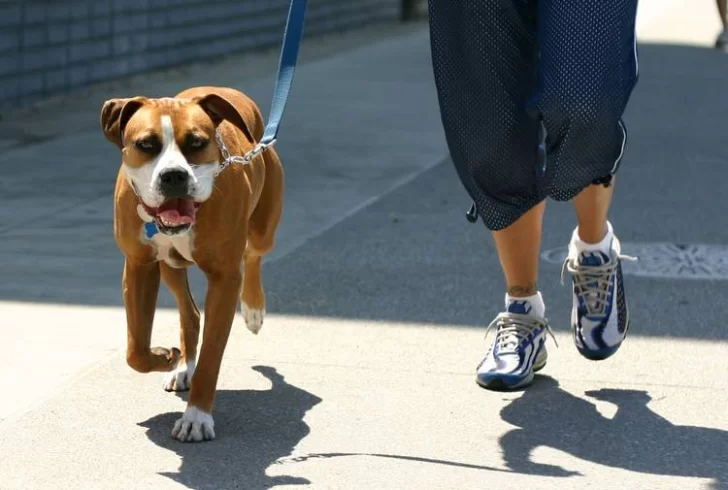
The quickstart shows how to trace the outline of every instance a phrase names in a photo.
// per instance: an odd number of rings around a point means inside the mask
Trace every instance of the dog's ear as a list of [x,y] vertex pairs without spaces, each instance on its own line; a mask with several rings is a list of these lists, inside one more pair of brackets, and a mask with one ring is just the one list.
[[252,108],[245,106],[237,107],[230,101],[224,97],[216,93],[210,94],[193,99],[210,117],[216,126],[220,124],[225,119],[241,130],[252,143],[257,143],[263,134],[257,135],[251,126],[255,125],[256,114]]
[[102,129],[106,138],[120,148],[124,148],[122,139],[124,128],[134,113],[148,100],[144,97],[135,97],[133,98],[118,98],[107,100],[102,107],[100,120]]

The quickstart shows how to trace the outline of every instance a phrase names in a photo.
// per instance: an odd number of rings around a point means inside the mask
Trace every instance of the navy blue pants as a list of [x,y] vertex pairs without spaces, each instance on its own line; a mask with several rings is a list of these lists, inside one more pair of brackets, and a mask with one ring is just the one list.
[[531,208],[548,197],[561,201],[569,200],[593,182],[608,184],[620,165],[627,138],[622,115],[638,77],[635,29],[637,0],[429,0],[432,60],[442,119],[450,153],[459,176],[487,227],[492,230],[500,230],[510,225]]

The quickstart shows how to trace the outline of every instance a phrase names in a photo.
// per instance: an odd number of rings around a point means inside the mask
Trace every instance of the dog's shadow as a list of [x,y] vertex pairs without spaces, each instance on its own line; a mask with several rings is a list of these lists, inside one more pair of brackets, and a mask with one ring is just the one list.
[[[221,390],[216,393],[214,412],[217,437],[212,443],[181,443],[171,438],[170,431],[176,420],[182,415],[178,412],[162,414],[140,423],[150,440],[159,446],[177,453],[182,459],[178,472],[162,474],[193,490],[213,489],[217,490],[234,489],[262,490],[281,485],[302,485],[311,483],[306,479],[289,476],[268,476],[265,471],[280,458],[290,455],[294,448],[311,431],[303,419],[307,411],[322,401],[319,397],[290,384],[274,368],[257,365],[254,369],[271,381],[272,388],[264,391],[250,390]],[[186,393],[179,396],[187,399]]]
[[613,418],[607,418],[598,411],[596,405],[562,390],[556,380],[546,376],[539,376],[537,382],[520,397],[502,409],[501,416],[504,421],[519,427],[505,434],[500,440],[506,465],[513,471],[524,474],[548,476],[570,476],[578,473],[560,467],[533,462],[531,452],[538,447],[549,447],[571,454],[577,458],[613,468],[648,474],[713,479],[712,488],[725,489],[728,485],[728,460],[725,453],[728,448],[728,432],[717,429],[692,426],[675,425],[649,408],[650,395],[646,391],[614,389],[603,389],[586,392],[588,397],[613,404],[618,408]]

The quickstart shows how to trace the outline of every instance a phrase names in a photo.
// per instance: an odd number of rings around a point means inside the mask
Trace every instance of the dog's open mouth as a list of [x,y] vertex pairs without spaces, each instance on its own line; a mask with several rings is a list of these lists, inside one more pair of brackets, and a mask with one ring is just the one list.
[[187,230],[194,224],[197,210],[201,204],[190,199],[178,198],[171,198],[164,202],[161,206],[154,208],[144,205],[145,210],[155,221],[160,231],[167,233],[177,233]]

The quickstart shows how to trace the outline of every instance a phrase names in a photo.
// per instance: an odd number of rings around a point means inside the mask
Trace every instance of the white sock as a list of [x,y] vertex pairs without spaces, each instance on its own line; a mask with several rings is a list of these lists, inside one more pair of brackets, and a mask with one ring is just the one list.
[[541,317],[541,318],[545,317],[545,304],[542,297],[541,293],[537,292],[536,294],[526,297],[513,297],[506,293],[505,299],[506,309],[508,309],[509,305],[513,302],[517,301],[522,302],[524,301],[529,303],[531,307],[529,314],[533,316]]
[[578,234],[578,226],[574,231],[572,237],[572,243],[576,251],[578,256],[585,252],[594,252],[599,251],[609,256],[611,252],[612,243],[614,236],[613,228],[610,222],[607,220],[607,231],[604,237],[597,243],[588,243],[581,240]]

